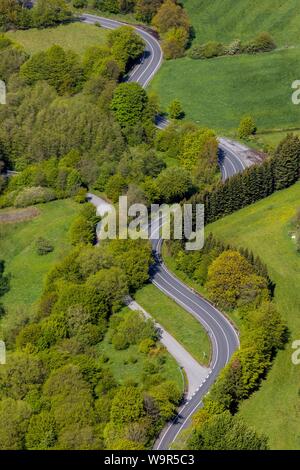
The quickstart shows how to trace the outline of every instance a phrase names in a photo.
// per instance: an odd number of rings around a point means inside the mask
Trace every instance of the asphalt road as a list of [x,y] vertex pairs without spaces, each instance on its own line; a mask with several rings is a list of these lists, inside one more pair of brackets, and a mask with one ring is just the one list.
[[[206,300],[201,297],[170,273],[161,260],[160,255],[162,240],[153,240],[153,252],[156,260],[151,272],[151,279],[154,285],[184,308],[198,320],[206,330],[211,339],[213,351],[209,372],[192,398],[184,402],[179,410],[177,417],[167,425],[155,443],[154,449],[160,450],[168,449],[183,428],[189,425],[191,417],[198,408],[202,406],[202,399],[207,393],[221,371],[228,362],[234,352],[239,346],[239,338],[235,329],[225,316]],[[161,65],[163,55],[158,40],[148,32],[139,27],[135,27],[136,31],[141,35],[145,42],[146,46],[143,60],[132,69],[128,76],[128,81],[135,81],[145,88]],[[247,166],[238,154],[234,153],[225,139],[219,139],[219,162],[224,180],[239,172],[243,171]],[[86,14],[80,18],[84,22],[92,24],[98,22],[105,28],[114,29],[124,24],[113,20],[92,15]],[[164,118],[157,118],[157,127],[164,128],[168,123]]]

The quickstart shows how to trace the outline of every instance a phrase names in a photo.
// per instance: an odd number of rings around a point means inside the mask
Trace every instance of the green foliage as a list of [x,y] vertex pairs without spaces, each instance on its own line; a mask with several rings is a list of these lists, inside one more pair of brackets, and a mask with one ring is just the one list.
[[26,436],[26,448],[32,450],[44,450],[48,449],[53,448],[56,442],[57,436],[57,427],[55,419],[52,413],[48,411],[44,410],[39,415],[33,415],[30,421],[28,429]]
[[170,104],[168,109],[168,113],[171,119],[180,119],[184,116],[184,112],[183,111],[182,106],[179,100],[173,100]]
[[145,44],[141,37],[136,33],[132,27],[128,26],[121,26],[121,27],[111,31],[108,37],[108,44],[111,49],[112,54],[117,61],[121,64],[123,64],[124,69],[140,56],[144,50]]
[[85,204],[82,209],[80,214],[73,222],[70,227],[69,233],[71,242],[73,245],[82,244],[91,244],[95,241],[96,235],[96,225],[99,220],[95,213],[95,208],[90,204]]
[[142,21],[149,23],[150,23],[153,17],[156,13],[161,4],[162,4],[163,0],[137,0],[135,6],[135,15],[137,20]]
[[35,243],[36,247],[36,251],[38,255],[45,255],[53,251],[54,249],[53,245],[46,239],[39,237],[36,241]]
[[266,32],[264,32],[257,34],[257,36],[251,41],[250,41],[243,46],[243,51],[247,53],[269,52],[275,49],[276,47],[274,40],[270,34]]
[[218,305],[224,308],[234,308],[239,305],[243,305],[247,303],[256,301],[262,298],[268,298],[267,283],[265,279],[257,275],[250,264],[240,253],[233,251],[224,251],[220,256],[213,261],[208,270],[208,278],[206,283],[206,287],[212,300]]
[[106,193],[108,197],[113,203],[117,203],[119,201],[119,197],[125,193],[127,188],[127,184],[126,180],[121,174],[117,173],[116,173],[109,178],[106,184],[105,189]]
[[188,448],[192,450],[267,450],[267,438],[264,436],[259,436],[255,431],[250,428],[239,418],[231,416],[229,412],[226,412],[210,417],[205,425],[194,431],[188,442]]
[[157,334],[154,326],[152,321],[150,320],[145,321],[142,314],[138,312],[127,312],[126,314],[118,324],[114,331],[112,338],[112,343],[116,349],[126,349],[129,345],[136,344],[140,343],[141,341],[148,340],[152,341],[153,345],[153,340],[157,340]]
[[189,32],[183,27],[175,27],[170,29],[164,34],[164,38],[162,43],[162,47],[164,52],[165,59],[174,59],[182,57],[184,54],[185,49],[188,43],[189,36]]
[[288,187],[295,183],[299,179],[300,173],[300,141],[298,137],[291,134],[288,134],[284,140],[280,143],[276,150],[273,161],[273,168],[275,183],[275,189],[278,190]]
[[[12,398],[16,400],[22,400],[31,392],[40,390],[41,385],[45,379],[46,373],[44,365],[40,359],[30,354],[17,352],[10,355],[6,364],[1,367],[0,374],[0,393],[1,399],[6,398]],[[25,334],[24,332],[23,338],[25,338]]]
[[137,124],[143,120],[143,116],[147,105],[148,99],[146,93],[140,85],[136,83],[121,83],[115,90],[111,104],[111,108],[115,115],[118,122],[123,126],[133,126]]
[[72,0],[72,5],[76,8],[83,8],[87,7],[88,3],[88,0]]
[[193,187],[191,179],[189,172],[184,169],[180,168],[167,168],[161,172],[156,181],[157,183],[158,189],[162,199],[165,203],[177,202],[184,198],[189,196],[193,192]]
[[117,392],[114,397],[112,401],[111,412],[111,420],[115,425],[120,426],[137,421],[145,414],[142,394],[140,390],[136,388],[132,387],[121,387]]
[[189,31],[190,25],[189,20],[185,11],[181,6],[171,0],[165,0],[162,4],[158,10],[156,15],[152,18],[152,25],[156,27],[161,35],[162,34],[166,33],[172,28],[183,28],[187,31]]
[[238,130],[238,135],[240,139],[246,139],[255,133],[257,131],[254,119],[250,116],[247,117],[244,117],[240,122]]
[[210,41],[206,43],[201,45],[195,45],[189,50],[188,55],[193,59],[208,59],[224,55],[224,46],[220,43],[216,41]]
[[67,3],[63,0],[37,0],[36,7],[32,10],[32,14],[34,25],[38,27],[45,27],[54,26],[62,22],[70,21],[72,18],[72,14],[68,7]]
[[10,285],[10,276],[4,273],[5,271],[5,262],[2,260],[0,260],[0,297],[2,296],[9,291]]
[[278,189],[282,189],[288,187],[299,179],[299,167],[300,169],[299,154],[300,143],[299,138],[289,134],[281,143],[278,147],[274,156],[269,158],[259,165],[254,165],[240,174],[234,176],[224,183],[220,183],[210,191],[194,199],[204,201],[206,222],[210,222],[216,220],[225,214],[229,214],[252,203],[270,195]]
[[30,406],[23,401],[15,400],[8,398],[0,401],[0,420],[2,425],[0,431],[0,450],[22,450],[25,446],[25,433],[26,433],[31,412]]
[[16,197],[14,203],[14,207],[25,207],[30,206],[35,204],[44,203],[54,200],[56,197],[55,193],[52,189],[48,188],[44,188],[40,186],[36,187],[32,187],[23,189]]
[[83,72],[77,55],[71,51],[66,52],[64,49],[59,46],[54,45],[46,51],[40,52],[33,55],[21,68],[21,75],[28,84],[33,84],[40,80],[44,80],[54,87],[58,93],[62,95],[66,93],[75,93],[80,90],[83,80]]

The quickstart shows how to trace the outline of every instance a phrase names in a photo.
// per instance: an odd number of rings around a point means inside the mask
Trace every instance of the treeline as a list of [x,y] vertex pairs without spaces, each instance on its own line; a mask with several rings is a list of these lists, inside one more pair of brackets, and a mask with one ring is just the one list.
[[204,44],[196,44],[191,47],[188,52],[188,56],[193,59],[208,59],[223,56],[230,56],[242,54],[254,54],[264,52],[269,52],[275,49],[276,47],[274,40],[270,34],[266,32],[258,33],[255,38],[243,44],[241,40],[237,39],[226,45],[216,41],[210,41]]
[[34,8],[31,8],[32,4],[31,0],[1,0],[0,7],[0,31],[6,31],[10,29],[27,29],[35,27],[45,27],[54,26],[60,23],[72,21],[73,14],[66,2],[63,0],[37,0]]
[[[209,299],[231,317],[239,319],[240,335],[240,348],[236,351],[204,400],[204,407],[194,416],[187,448],[201,450],[265,449],[268,445],[265,436],[259,436],[245,425],[235,414],[241,401],[248,398],[259,386],[269,369],[278,350],[284,347],[287,336],[286,326],[272,301],[272,284],[269,278],[266,267],[259,258],[254,256],[252,252],[244,249],[238,250],[230,246],[225,246],[209,234],[203,249],[199,252],[185,252],[179,243],[171,242],[169,248],[175,259],[176,268],[189,276],[205,288]],[[216,436],[217,429],[223,430]]]
[[162,40],[162,46],[165,58],[170,59],[174,59],[183,56],[186,48],[189,44],[191,36],[191,25],[186,12],[180,3],[175,0],[134,0],[130,1],[122,0],[73,0],[73,6],[80,8],[85,8],[90,7],[97,10],[123,14],[130,13],[134,13],[136,19],[150,25],[157,30]]
[[273,156],[266,159],[263,163],[251,166],[243,172],[232,177],[224,182],[220,182],[211,190],[200,195],[194,196],[192,200],[194,203],[199,202],[203,202],[205,206],[205,219],[207,224],[268,196],[278,190],[287,188],[299,180],[300,174],[300,139],[292,134],[288,134],[278,146]]
[[[154,439],[166,421],[173,417],[181,397],[177,384],[166,379],[166,351],[158,342],[158,334],[152,322],[143,318],[142,314],[124,309],[125,297],[139,288],[148,280],[148,271],[152,258],[150,244],[145,241],[119,240],[102,242],[100,247],[92,246],[95,227],[95,208],[86,203],[69,231],[75,249],[54,266],[47,275],[44,291],[35,309],[22,311],[20,316],[12,311],[2,319],[1,328],[7,349],[7,363],[0,368],[0,417],[2,425],[0,432],[0,449],[32,449],[36,450],[57,449],[103,449],[136,450],[150,448]],[[117,372],[119,367],[131,369],[137,362],[140,373],[131,378]],[[130,349],[131,355],[125,354],[123,364],[113,363],[116,351]],[[102,347],[104,341],[111,346]]]

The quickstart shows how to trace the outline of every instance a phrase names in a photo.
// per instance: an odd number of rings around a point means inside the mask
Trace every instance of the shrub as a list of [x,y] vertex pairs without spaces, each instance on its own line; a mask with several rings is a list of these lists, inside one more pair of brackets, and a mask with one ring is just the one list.
[[224,54],[227,55],[236,55],[242,53],[243,49],[243,47],[241,42],[239,39],[235,39],[228,45],[224,47]]
[[250,116],[245,116],[240,122],[240,124],[238,130],[238,135],[240,139],[246,139],[252,135],[255,134],[257,128],[256,127],[254,119]]
[[35,245],[36,247],[36,251],[38,255],[45,255],[53,251],[54,249],[53,245],[47,240],[41,237],[39,237],[36,241]]
[[265,32],[262,32],[257,35],[253,40],[248,42],[244,47],[244,52],[248,53],[252,53],[267,52],[274,50],[276,47],[276,45],[272,37],[269,33]]
[[48,202],[56,199],[55,191],[49,188],[45,188],[38,186],[40,187],[32,187],[23,189],[17,196],[14,202],[14,207],[25,207],[36,204]]
[[182,106],[179,100],[175,99],[170,104],[168,108],[169,117],[172,119],[180,119],[184,117],[184,113],[182,107]]
[[190,58],[195,59],[207,59],[223,55],[224,53],[224,46],[220,43],[215,41],[211,41],[207,43],[200,45],[196,45],[191,48],[188,54]]
[[166,59],[175,59],[183,56],[186,48],[188,41],[189,34],[184,28],[180,27],[178,28],[172,28],[164,35],[164,39],[162,45],[164,53]]
[[86,8],[88,5],[88,1],[86,0],[73,0],[73,2],[72,3],[75,8]]

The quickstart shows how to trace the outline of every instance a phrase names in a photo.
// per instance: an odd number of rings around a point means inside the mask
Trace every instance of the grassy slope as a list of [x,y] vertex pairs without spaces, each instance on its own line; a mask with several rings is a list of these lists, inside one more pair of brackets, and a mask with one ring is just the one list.
[[183,0],[183,3],[190,17],[196,33],[197,41],[204,42],[208,40],[230,41],[235,38],[248,39],[253,37],[257,32],[264,31],[270,32],[275,38],[278,44],[282,45],[299,43],[300,13],[298,0],[207,0]]
[[275,300],[281,313],[287,322],[290,332],[290,340],[285,349],[279,353],[267,378],[263,383],[260,390],[242,405],[240,412],[247,422],[255,427],[258,431],[263,432],[269,436],[271,449],[300,449],[300,434],[299,430],[300,414],[299,388],[300,384],[299,376],[300,368],[292,364],[291,357],[292,352],[291,345],[292,341],[299,339],[300,331],[300,255],[296,253],[294,243],[289,236],[289,221],[294,216],[296,208],[300,206],[300,183],[284,191],[279,192],[266,199],[244,209],[215,223],[208,227],[219,238],[234,245],[248,247],[258,254],[267,265],[272,279],[276,283]]
[[32,29],[24,31],[18,31],[6,33],[10,38],[24,46],[25,50],[32,54],[48,48],[54,44],[59,45],[66,49],[70,49],[80,54],[82,54],[89,46],[98,45],[102,45],[105,41],[108,30],[103,29],[96,26],[79,23],[74,23],[67,25],[61,25],[55,28],[39,29]]
[[174,302],[152,285],[147,285],[136,293],[135,298],[138,303],[158,322],[185,347],[188,352],[197,360],[201,363],[207,365],[210,358],[210,342],[204,330],[197,320]]
[[219,131],[231,131],[237,128],[241,117],[250,114],[254,116],[259,129],[300,127],[299,107],[294,105],[291,100],[292,91],[291,84],[300,73],[300,48],[296,48],[251,56],[244,55],[240,56],[219,58],[203,61],[186,58],[166,62],[158,74],[154,79],[151,87],[159,94],[164,108],[175,98],[179,98],[183,104],[187,117],[204,125],[214,128]]
[[275,129],[300,128],[299,106],[292,105],[291,98],[292,92],[291,85],[300,75],[300,38],[299,34],[300,22],[300,10],[297,0],[284,1],[280,0],[238,0],[234,2],[230,0],[185,0],[184,3],[196,32],[196,42],[203,42],[216,39],[227,43],[235,38],[248,39],[264,29],[272,33],[279,48],[288,45],[294,48],[253,56],[225,57],[203,61],[186,58],[165,62],[151,86],[159,95],[164,107],[174,98],[180,99],[188,118],[231,135],[236,128],[242,116],[252,114],[257,122],[259,130],[266,129]]
[[[71,200],[66,200],[62,201],[55,201],[50,203],[37,206],[41,214],[32,220],[15,224],[2,224],[0,228],[0,259],[6,260],[6,270],[12,274],[10,291],[1,299],[7,307],[24,304],[30,305],[39,297],[42,291],[44,277],[52,265],[65,254],[67,250],[71,247],[68,240],[68,233],[69,225],[78,212],[79,205]],[[47,238],[55,247],[54,251],[48,255],[42,256],[37,255],[35,251],[35,240],[41,236]]]

